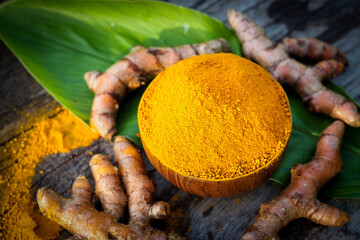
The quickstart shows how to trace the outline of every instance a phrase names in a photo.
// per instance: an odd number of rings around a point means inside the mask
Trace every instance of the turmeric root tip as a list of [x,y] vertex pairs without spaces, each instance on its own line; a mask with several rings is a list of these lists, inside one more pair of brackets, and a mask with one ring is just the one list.
[[91,204],[92,192],[91,186],[89,182],[85,176],[79,176],[74,182],[72,188],[72,196],[75,200],[76,201],[80,203],[84,203]]
[[149,215],[151,219],[154,219],[163,220],[167,219],[170,213],[170,206],[167,202],[161,201],[159,202],[157,202],[152,205],[149,210]]

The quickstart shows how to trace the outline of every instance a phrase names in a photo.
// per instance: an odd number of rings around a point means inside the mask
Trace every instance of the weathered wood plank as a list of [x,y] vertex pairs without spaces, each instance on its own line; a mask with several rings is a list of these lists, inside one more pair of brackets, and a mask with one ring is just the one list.
[[[226,12],[229,7],[245,12],[259,24],[263,26],[271,38],[278,41],[285,36],[298,37],[303,36],[313,36],[334,44],[343,49],[349,58],[350,64],[346,71],[334,80],[338,84],[344,87],[352,97],[360,101],[360,48],[356,47],[360,44],[360,3],[356,1],[325,1],[276,1],[254,0],[241,1],[229,0],[225,1],[207,0],[186,1],[172,0],[168,2],[200,10],[226,23]],[[146,158],[145,163],[147,171],[157,186],[157,200],[169,200],[177,218],[172,218],[164,224],[156,221],[156,225],[165,230],[176,226],[174,230],[193,239],[238,239],[252,221],[258,210],[259,204],[273,198],[283,187],[273,182],[268,182],[259,188],[238,198],[217,199],[203,198],[191,195],[176,188],[164,179],[152,166]],[[38,110],[43,107],[54,110],[58,106],[33,79],[5,46],[1,42],[0,47],[0,78],[3,82],[0,86],[0,135],[3,139],[0,143],[9,139],[20,132],[16,125],[25,120],[27,111]],[[93,186],[93,181],[88,164],[92,153],[112,154],[112,149],[109,143],[99,140],[87,147],[74,150],[69,153],[49,156],[38,166],[33,189],[34,193],[41,186],[48,186],[64,196],[69,196],[72,182],[78,175],[82,174],[89,178]],[[296,220],[281,231],[280,236],[284,239],[360,239],[360,200],[322,199],[326,202],[347,211],[351,216],[351,221],[343,227],[338,228],[326,227],[315,224],[305,219]],[[69,234],[64,231],[59,239],[65,239]],[[94,201],[99,209],[98,202],[94,196]],[[27,127],[31,127],[32,123],[28,123]],[[45,173],[40,175],[40,169]],[[13,107],[20,110],[14,111]]]

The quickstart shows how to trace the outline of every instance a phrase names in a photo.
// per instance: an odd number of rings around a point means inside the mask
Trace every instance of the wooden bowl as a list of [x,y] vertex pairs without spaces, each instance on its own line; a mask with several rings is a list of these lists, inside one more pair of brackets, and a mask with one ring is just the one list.
[[[258,187],[267,180],[279,165],[285,153],[290,136],[292,122],[289,103],[286,94],[280,85],[262,68],[248,60],[234,55],[222,53],[199,56],[183,60],[172,66],[157,76],[147,88],[140,101],[138,113],[138,120],[140,135],[144,149],[154,167],[170,182],[184,191],[204,197],[230,197],[248,192]],[[252,104],[260,104],[255,113],[248,110],[247,101],[240,100],[246,98],[253,99]],[[210,80],[207,66],[215,67]],[[227,84],[213,84],[220,79],[227,79]],[[246,127],[241,134],[235,126]],[[216,170],[206,175],[207,170],[213,166]],[[221,145],[219,139],[226,139],[225,144]],[[244,155],[243,146],[247,146],[247,151]],[[236,168],[237,162],[245,165]],[[224,127],[225,131],[219,131],[219,126]],[[254,131],[258,126],[261,132]],[[215,145],[216,150],[208,148]],[[285,118],[279,123],[279,117]],[[229,104],[230,95],[233,102]],[[261,150],[263,145],[267,152]],[[205,93],[201,93],[202,89],[206,89]],[[269,106],[270,101],[275,104]],[[221,107],[214,107],[214,103]],[[227,154],[219,155],[218,152]],[[229,93],[222,95],[217,93]],[[245,122],[243,116],[247,117]],[[251,159],[253,155],[257,158]]]
[[202,179],[189,176],[185,176],[171,169],[164,165],[155,157],[151,154],[144,141],[142,141],[143,147],[150,161],[160,174],[166,179],[179,188],[187,192],[203,197],[221,198],[226,197],[232,197],[246,193],[255,189],[267,181],[270,176],[272,175],[279,165],[286,151],[290,136],[290,134],[285,145],[280,154],[271,161],[262,167],[248,174],[235,178],[230,179],[212,180]]

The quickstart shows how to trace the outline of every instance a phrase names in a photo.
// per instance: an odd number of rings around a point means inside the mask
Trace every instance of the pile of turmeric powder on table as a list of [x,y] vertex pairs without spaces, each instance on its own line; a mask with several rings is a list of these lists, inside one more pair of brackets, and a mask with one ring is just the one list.
[[35,169],[37,165],[42,159],[48,155],[60,152],[64,153],[79,147],[87,146],[100,136],[93,131],[78,119],[66,110],[59,108],[58,114],[51,118],[43,116],[37,117],[30,115],[29,118],[38,118],[34,126],[17,137],[4,144],[0,149],[1,154],[0,169],[0,235],[0,239],[30,239],[49,238],[56,237],[60,229],[58,225],[45,218],[35,209],[35,205],[31,191],[32,184],[32,180],[35,175]]
[[220,53],[193,57],[177,63],[158,75],[149,86],[143,96],[139,106],[138,117],[141,138],[143,143],[156,158],[165,166],[185,176],[190,176],[205,179],[227,179],[242,176],[252,172],[264,166],[269,163],[282,152],[291,131],[291,117],[285,93],[279,84],[264,70],[259,66],[244,58],[239,57],[233,54]]

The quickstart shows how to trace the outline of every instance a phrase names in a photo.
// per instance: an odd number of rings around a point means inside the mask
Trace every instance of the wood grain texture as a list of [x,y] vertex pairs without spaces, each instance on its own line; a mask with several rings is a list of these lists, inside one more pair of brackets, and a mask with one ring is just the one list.
[[[343,50],[349,58],[350,64],[346,71],[333,81],[344,87],[351,96],[360,101],[360,35],[360,2],[347,0],[339,1],[322,0],[312,1],[288,1],[244,0],[240,1],[230,0],[219,1],[213,0],[198,0],[192,1],[172,0],[168,2],[196,9],[212,16],[226,23],[226,12],[228,8],[234,8],[244,12],[262,26],[273,40],[277,41],[286,36],[293,37],[310,36],[315,37],[333,44]],[[174,231],[185,235],[192,239],[224,239],[229,240],[238,239],[253,220],[259,208],[261,202],[270,200],[278,194],[283,187],[275,182],[268,182],[255,190],[239,197],[220,199],[198,197],[178,189],[163,178],[145,157],[145,165],[150,177],[155,183],[157,187],[157,199],[171,202],[172,210],[178,216],[165,222],[154,222],[160,229],[168,229],[172,227]],[[55,109],[58,105],[53,100],[26,71],[6,47],[0,42],[0,77],[1,81],[0,90],[0,116],[1,146],[6,141],[19,134],[18,124],[26,121],[26,113],[44,108],[54,111],[48,115],[57,114]],[[73,180],[82,173],[89,179],[94,187],[88,164],[92,153],[112,154],[112,147],[101,139],[87,147],[74,150],[69,153],[49,156],[38,166],[33,185],[33,192],[44,186],[50,187],[60,194],[69,197]],[[328,240],[343,239],[360,239],[360,200],[320,199],[320,200],[349,212],[352,221],[339,228],[321,226],[304,219],[295,220],[280,232],[282,239],[298,240],[303,239],[324,239]],[[70,234],[64,230],[59,239],[66,239]],[[98,201],[94,196],[94,201],[97,208],[101,207]],[[27,128],[31,127],[32,123],[28,123]],[[40,169],[45,173],[40,175]],[[115,163],[113,156],[111,161]]]

